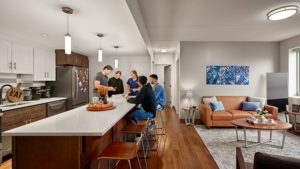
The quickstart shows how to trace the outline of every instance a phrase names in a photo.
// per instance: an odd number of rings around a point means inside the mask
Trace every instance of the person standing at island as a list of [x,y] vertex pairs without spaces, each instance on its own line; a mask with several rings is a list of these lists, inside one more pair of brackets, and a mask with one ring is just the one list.
[[108,96],[111,97],[112,95],[119,94],[123,94],[124,92],[124,88],[122,79],[120,78],[122,73],[120,72],[122,71],[116,71],[115,76],[109,79],[108,84],[108,86],[110,86],[114,88],[116,90],[114,91],[110,91],[108,92]]
[[151,76],[150,74],[150,84],[155,94],[157,106],[157,109],[161,110],[164,109],[165,103],[165,94],[164,89],[162,85],[158,83],[158,76],[156,74],[152,74]]
[[139,93],[139,88],[138,75],[136,70],[132,70],[130,73],[131,78],[128,79],[127,83],[127,87],[128,95],[131,96],[137,96]]
[[94,96],[99,96],[98,90],[102,87],[106,88],[108,92],[109,91],[113,91],[115,90],[112,86],[108,86],[108,77],[111,73],[113,70],[113,69],[110,65],[106,65],[102,70],[101,72],[98,72],[95,78],[94,83]]

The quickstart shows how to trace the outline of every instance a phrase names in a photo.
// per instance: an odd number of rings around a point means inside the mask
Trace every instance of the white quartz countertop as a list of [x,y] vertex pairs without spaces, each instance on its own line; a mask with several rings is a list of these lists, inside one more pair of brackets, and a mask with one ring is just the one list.
[[86,110],[87,105],[79,107],[51,117],[23,126],[2,133],[3,136],[102,136],[109,130],[134,107],[134,104],[127,103],[127,101],[122,96],[118,96],[111,99],[116,105],[116,109],[105,111],[98,111],[92,112]]
[[[43,104],[56,101],[68,99],[64,97],[52,97],[50,98],[42,98],[39,100],[24,101],[20,102],[12,103],[8,103],[1,105],[0,104],[0,108],[2,111],[6,111],[26,107],[42,104]],[[19,105],[8,107],[5,106],[12,104],[17,104],[15,103],[19,104]]]

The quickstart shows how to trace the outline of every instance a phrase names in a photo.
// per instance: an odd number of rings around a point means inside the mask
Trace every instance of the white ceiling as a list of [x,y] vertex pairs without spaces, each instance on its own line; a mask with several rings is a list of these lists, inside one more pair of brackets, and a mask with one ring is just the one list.
[[[66,32],[66,15],[61,10],[61,6],[68,6],[74,9],[74,13],[70,17],[70,33],[72,36],[72,41],[73,51],[92,56],[97,56],[97,50],[99,47],[99,38],[95,35],[99,32],[103,33],[102,44],[104,55],[126,55],[143,56],[148,55],[144,41],[125,1],[121,0],[0,0],[0,33],[6,35],[15,37],[36,44],[51,48],[62,49],[64,48],[64,35]],[[112,45],[120,45],[120,49],[116,52]],[[42,37],[40,33],[47,33],[48,37]]]
[[294,4],[300,6],[300,0],[140,0],[139,3],[142,14],[144,18],[144,22],[148,31],[153,46],[159,46],[161,47],[168,46],[176,41],[280,41],[300,34],[300,13],[286,20],[278,21],[271,21],[267,20],[266,15],[269,11],[280,6]]

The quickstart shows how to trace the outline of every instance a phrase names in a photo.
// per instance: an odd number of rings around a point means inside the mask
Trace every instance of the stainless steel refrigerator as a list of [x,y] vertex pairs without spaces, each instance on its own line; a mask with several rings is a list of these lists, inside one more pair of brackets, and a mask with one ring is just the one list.
[[67,97],[67,109],[69,110],[83,105],[88,103],[89,99],[89,73],[88,68],[78,67],[72,66],[68,66],[66,67],[57,67],[56,70],[56,81],[52,82],[47,82],[47,85],[50,85],[51,87],[52,96],[57,97]]

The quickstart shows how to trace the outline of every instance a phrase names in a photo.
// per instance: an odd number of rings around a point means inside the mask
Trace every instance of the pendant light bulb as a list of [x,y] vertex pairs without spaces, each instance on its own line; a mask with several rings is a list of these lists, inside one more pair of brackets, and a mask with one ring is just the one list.
[[119,66],[119,64],[118,59],[115,59],[115,68],[116,70]]
[[[116,70],[119,66],[119,62],[118,59],[116,59],[114,60],[115,64],[115,68]],[[114,47],[117,53],[117,49],[120,47],[116,45],[115,47],[114,45]]]
[[99,37],[100,41],[100,46],[98,50],[98,62],[102,62],[103,58],[103,51],[101,47],[101,39],[104,35],[102,33],[98,33],[97,36]]
[[71,55],[69,54],[71,54],[71,35],[67,33],[66,35],[65,33],[65,54]]
[[100,49],[98,49],[98,62],[102,62],[103,56],[103,51]]

